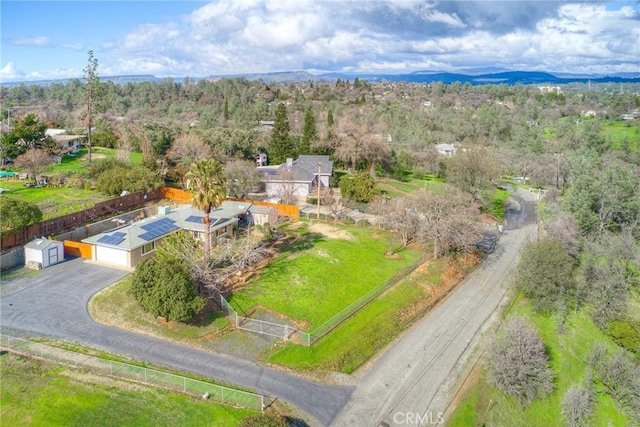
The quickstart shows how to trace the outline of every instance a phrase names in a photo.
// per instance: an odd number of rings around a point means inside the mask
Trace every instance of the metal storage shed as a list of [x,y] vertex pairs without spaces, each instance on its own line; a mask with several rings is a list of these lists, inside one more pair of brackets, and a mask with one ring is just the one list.
[[42,238],[36,238],[24,246],[25,264],[28,267],[38,269],[47,267],[58,263],[64,260],[64,246],[63,242]]

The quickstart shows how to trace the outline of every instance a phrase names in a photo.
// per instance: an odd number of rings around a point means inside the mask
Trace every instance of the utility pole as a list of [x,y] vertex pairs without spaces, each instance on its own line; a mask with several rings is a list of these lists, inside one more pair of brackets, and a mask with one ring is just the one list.
[[319,222],[320,216],[320,205],[321,175],[321,162],[318,162],[318,169],[317,184],[318,188],[317,203],[317,219]]
[[538,192],[538,196],[537,217],[537,241],[541,240],[540,239],[541,229],[541,190],[539,187]]

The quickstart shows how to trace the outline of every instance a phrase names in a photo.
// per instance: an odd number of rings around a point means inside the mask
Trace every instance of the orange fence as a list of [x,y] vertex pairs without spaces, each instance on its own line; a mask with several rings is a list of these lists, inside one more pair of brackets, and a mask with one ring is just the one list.
[[189,203],[192,197],[191,193],[179,189],[167,187],[162,187],[162,193],[164,198],[173,200],[180,203]]
[[277,208],[278,216],[288,216],[294,219],[298,219],[300,215],[299,212],[299,207],[295,205],[290,205],[273,203],[255,200],[249,200],[228,198],[228,200],[233,200],[246,203],[251,203],[255,205],[271,207]]
[[64,253],[67,255],[80,257],[88,259],[92,259],[92,245],[84,243],[67,240],[64,240]]

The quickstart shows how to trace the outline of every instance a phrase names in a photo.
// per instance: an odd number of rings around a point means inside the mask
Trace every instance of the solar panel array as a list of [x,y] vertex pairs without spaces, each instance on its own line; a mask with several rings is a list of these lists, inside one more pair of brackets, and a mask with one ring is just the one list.
[[138,236],[147,241],[151,241],[157,238],[167,234],[171,231],[178,229],[179,227],[174,224],[175,221],[168,218],[163,218],[158,220],[142,226],[140,227],[147,232]]
[[127,236],[126,235],[126,233],[122,232],[116,232],[112,233],[112,236],[121,237]]
[[123,240],[124,242],[124,233],[115,233],[112,235],[105,235],[99,238],[97,242],[104,243],[118,246]]
[[192,215],[188,217],[187,217],[185,221],[188,222],[198,223],[202,223],[204,217],[202,216]]

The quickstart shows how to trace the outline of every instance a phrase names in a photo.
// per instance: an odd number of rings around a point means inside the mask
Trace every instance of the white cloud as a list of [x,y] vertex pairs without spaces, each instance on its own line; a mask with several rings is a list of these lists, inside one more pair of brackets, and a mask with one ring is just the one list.
[[[219,0],[205,5],[171,23],[147,23],[133,28],[120,39],[104,41],[100,57],[101,75],[146,73],[161,76],[198,76],[306,69],[346,71],[408,72],[427,69],[450,70],[457,68],[484,66],[570,72],[597,72],[638,71],[640,67],[640,19],[638,7],[629,3],[616,9],[612,3],[576,3],[517,1],[459,1],[430,2],[414,0],[337,1],[325,0]],[[44,46],[51,43],[47,37],[12,39],[13,44]],[[83,39],[63,47],[81,50]]]
[[49,37],[38,36],[36,37],[23,37],[13,38],[9,39],[9,43],[13,45],[22,46],[45,46],[50,45],[51,41]]
[[0,80],[11,80],[18,79],[24,77],[24,73],[16,67],[14,63],[10,61],[5,66],[0,69]]

